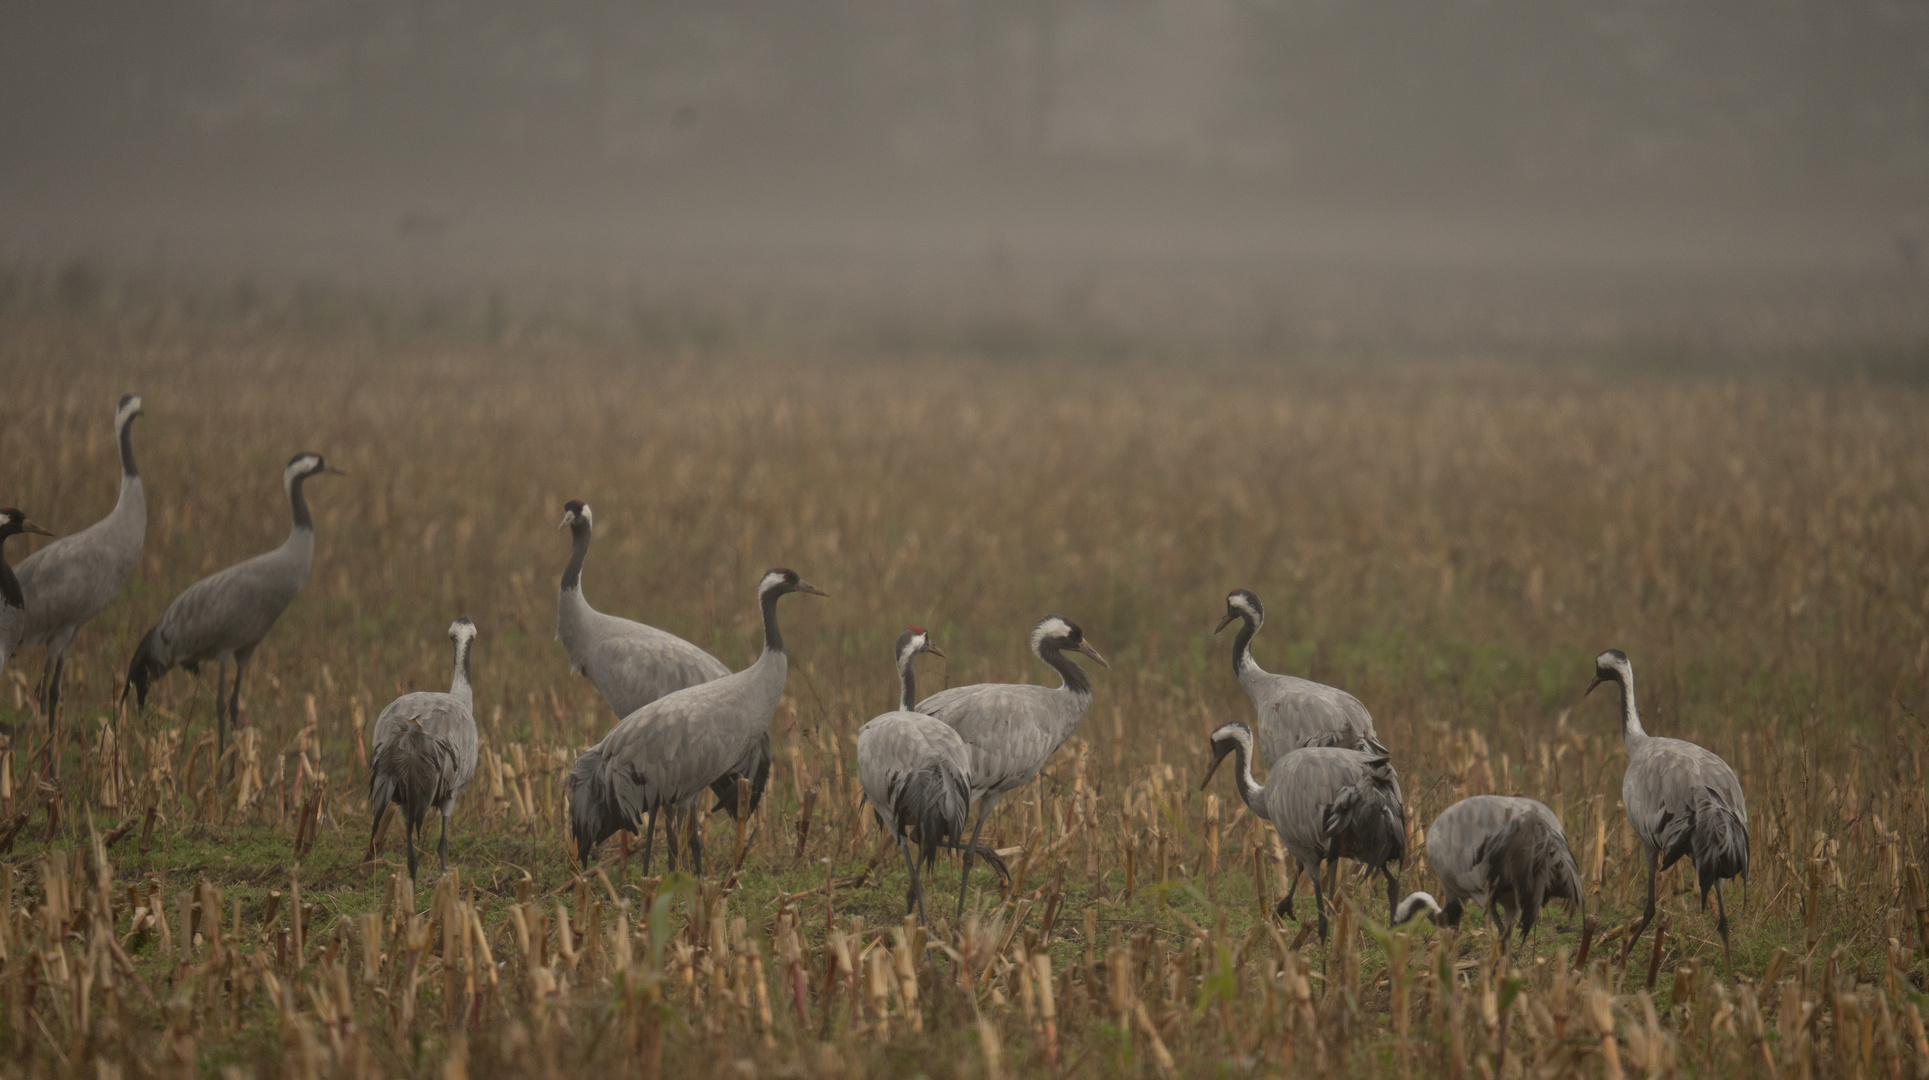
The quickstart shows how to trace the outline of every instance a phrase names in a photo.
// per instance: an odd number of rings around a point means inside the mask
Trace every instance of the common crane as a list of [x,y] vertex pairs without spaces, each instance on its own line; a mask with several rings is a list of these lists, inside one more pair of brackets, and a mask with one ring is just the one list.
[[[193,583],[170,603],[159,622],[144,635],[131,658],[122,700],[132,691],[143,708],[151,683],[177,665],[197,674],[202,662],[218,661],[216,688],[217,752],[224,753],[227,728],[238,721],[239,686],[251,655],[301,588],[310,569],[314,547],[314,525],[302,490],[305,480],[323,474],[344,475],[315,453],[301,453],[290,460],[283,472],[284,491],[291,507],[292,523],[288,538],[275,550],[260,554]],[[232,688],[224,710],[222,698],[223,681],[231,660],[234,668]]]
[[1251,652],[1252,639],[1265,622],[1264,607],[1254,592],[1241,588],[1227,595],[1225,614],[1213,633],[1217,634],[1236,619],[1244,622],[1234,641],[1233,670],[1256,710],[1257,748],[1263,761],[1269,764],[1295,750],[1311,746],[1336,746],[1380,754],[1388,752],[1379,740],[1371,714],[1357,698],[1346,691],[1298,677],[1267,672],[1256,663]]
[[[900,635],[895,648],[900,684],[899,709],[876,716],[861,727],[856,738],[859,781],[880,824],[895,837],[906,861],[909,878],[907,914],[915,904],[921,922],[927,922],[919,866],[931,867],[938,847],[963,848],[970,801],[970,751],[956,731],[938,719],[916,711],[913,660],[919,652],[945,657],[922,626],[910,626]],[[1001,858],[988,848],[977,850],[1003,879],[1010,878]],[[910,839],[915,838],[919,849],[914,857]]]
[[[577,857],[586,866],[594,846],[619,830],[633,833],[640,816],[662,808],[688,804],[741,760],[750,747],[766,734],[781,698],[787,675],[787,657],[777,617],[777,601],[789,592],[828,595],[787,568],[775,568],[763,575],[758,590],[764,633],[764,649],[758,660],[743,671],[668,694],[623,718],[600,743],[579,755],[571,768],[566,788]],[[691,829],[692,855],[698,874],[702,872],[701,829]]]
[[1695,866],[1704,912],[1710,890],[1714,891],[1725,958],[1732,970],[1728,920],[1720,884],[1726,878],[1746,879],[1749,863],[1749,842],[1745,796],[1733,769],[1717,755],[1698,745],[1683,740],[1650,736],[1644,731],[1636,706],[1631,662],[1623,651],[1613,648],[1598,655],[1596,673],[1586,693],[1604,682],[1616,682],[1621,690],[1624,745],[1629,759],[1623,782],[1623,804],[1633,832],[1644,848],[1648,873],[1647,898],[1641,922],[1629,942],[1637,941],[1656,912],[1656,874],[1688,855]]
[[15,508],[0,509],[0,671],[4,671],[7,661],[26,635],[29,621],[27,606],[20,583],[13,568],[5,562],[4,545],[6,540],[23,532],[47,535],[51,533],[29,520],[22,511]]
[[918,703],[916,711],[935,717],[956,730],[971,751],[971,798],[980,804],[977,820],[964,854],[958,913],[962,919],[968,880],[984,824],[1003,794],[1029,782],[1077,728],[1092,698],[1092,684],[1086,672],[1062,653],[1069,649],[1086,654],[1109,670],[1109,663],[1084,637],[1078,626],[1054,613],[1038,621],[1030,638],[1033,653],[1061,676],[1061,686],[1053,688],[1027,684],[975,684],[945,690]]
[[[572,553],[559,585],[557,635],[565,647],[573,674],[587,675],[619,720],[669,693],[723,677],[731,673],[724,663],[687,640],[648,625],[595,611],[582,592],[581,574],[593,534],[594,511],[579,499],[566,502],[560,527],[571,530]],[[741,776],[751,780],[749,807],[741,808],[745,816],[756,811],[771,769],[767,731],[734,768],[711,785],[719,810],[738,816],[736,780]],[[667,836],[674,851],[678,826],[675,806],[668,809]],[[646,840],[646,853],[655,833],[655,816],[652,812]]]
[[438,851],[440,867],[446,873],[448,858],[448,827],[456,799],[475,774],[479,740],[476,726],[470,661],[477,630],[470,618],[458,617],[447,631],[454,647],[454,669],[449,692],[412,692],[395,699],[379,715],[374,726],[369,799],[372,812],[371,851],[385,811],[391,802],[398,804],[404,819],[408,870],[412,879],[417,874],[416,838],[431,806],[441,809],[442,828]]
[[1437,925],[1458,926],[1466,900],[1478,902],[1498,923],[1500,941],[1504,947],[1517,918],[1520,938],[1524,941],[1537,923],[1540,909],[1550,899],[1563,899],[1586,910],[1581,877],[1559,819],[1540,801],[1522,797],[1478,795],[1457,801],[1436,817],[1426,834],[1427,861],[1442,884],[1444,903],[1425,892],[1415,892],[1401,901],[1393,917],[1394,924],[1405,923],[1424,908]]
[[132,442],[132,423],[142,412],[141,397],[129,393],[121,398],[115,411],[115,427],[120,459],[120,491],[112,512],[92,525],[44,546],[23,559],[16,569],[27,603],[28,620],[23,646],[46,645],[46,656],[37,695],[51,732],[55,726],[65,661],[81,627],[110,605],[137,564],[144,543],[146,516],[143,482],[137,469]]
[[[1405,860],[1404,816],[1398,781],[1388,757],[1340,747],[1307,747],[1284,755],[1273,763],[1263,786],[1255,780],[1251,770],[1253,735],[1246,723],[1233,721],[1217,728],[1210,737],[1214,758],[1201,785],[1202,791],[1227,755],[1234,756],[1239,794],[1252,811],[1272,823],[1284,847],[1313,882],[1321,941],[1326,941],[1328,925],[1320,864],[1350,857],[1386,878],[1389,918],[1394,912],[1397,881],[1386,864]],[[1297,876],[1275,909],[1275,916],[1292,917]]]

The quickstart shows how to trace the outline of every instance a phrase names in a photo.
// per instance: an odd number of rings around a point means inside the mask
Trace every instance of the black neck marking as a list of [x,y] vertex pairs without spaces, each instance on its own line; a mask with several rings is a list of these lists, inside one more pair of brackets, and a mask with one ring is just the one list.
[[139,474],[136,464],[131,438],[132,428],[136,417],[131,417],[121,427],[118,439],[123,475],[127,478],[138,478]]
[[290,483],[289,490],[294,529],[313,531],[313,521],[303,491],[303,484],[308,475],[299,473]]
[[455,665],[461,679],[465,683],[473,683],[470,665],[471,638],[458,639],[456,646],[456,661]]
[[24,609],[24,595],[12,568],[7,562],[4,555],[4,542],[21,531],[17,522],[0,529],[0,599],[4,599],[6,606]]
[[592,530],[592,525],[579,514],[571,524],[572,542],[572,554],[561,579],[562,590],[580,589],[580,574],[590,545]]
[[1250,757],[1247,747],[1248,740],[1234,737],[1232,752],[1235,756],[1235,782],[1242,800],[1250,807],[1257,809],[1262,788],[1252,776],[1250,766]]
[[1239,675],[1250,655],[1250,646],[1258,628],[1250,616],[1242,612],[1238,614],[1243,624],[1234,641],[1232,665],[1235,676]]
[[760,597],[760,605],[765,634],[764,647],[767,652],[784,653],[784,645],[777,618],[777,601],[784,591],[774,587],[763,592]]
[[901,687],[900,700],[900,710],[907,712],[915,711],[916,698],[914,664],[916,651],[909,651],[899,659],[899,670]]
[[1060,644],[1054,641],[1046,641],[1039,650],[1039,657],[1060,674],[1064,682],[1066,688],[1079,695],[1090,696],[1092,692],[1092,685],[1089,676],[1079,665],[1063,655]]

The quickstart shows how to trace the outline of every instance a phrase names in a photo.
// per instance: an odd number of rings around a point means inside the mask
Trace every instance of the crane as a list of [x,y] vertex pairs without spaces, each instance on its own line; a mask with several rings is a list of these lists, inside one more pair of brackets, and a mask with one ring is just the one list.
[[[906,913],[915,905],[921,922],[928,922],[918,866],[931,867],[938,847],[963,848],[970,801],[970,751],[958,733],[940,720],[915,710],[914,657],[922,651],[943,658],[945,654],[922,627],[913,625],[901,633],[895,648],[900,681],[899,708],[870,719],[857,733],[857,757],[860,783],[880,824],[895,837],[907,864],[909,884]],[[1002,878],[1009,881],[1009,872],[996,852],[982,847],[975,853],[985,859]],[[915,857],[910,844],[913,837],[919,846]]]
[[1550,899],[1565,899],[1571,907],[1585,904],[1580,873],[1558,817],[1545,805],[1531,798],[1477,794],[1454,803],[1438,815],[1426,833],[1427,861],[1442,883],[1444,904],[1427,892],[1416,892],[1401,900],[1392,921],[1403,924],[1424,908],[1437,925],[1458,926],[1466,899],[1476,901],[1496,919],[1503,947],[1517,919],[1520,938],[1524,941],[1537,923],[1540,909]]
[[1003,795],[1031,780],[1053,754],[1076,729],[1092,698],[1092,684],[1086,672],[1062,653],[1067,650],[1083,653],[1109,669],[1109,663],[1085,638],[1080,627],[1061,616],[1051,613],[1036,623],[1030,639],[1033,653],[1060,675],[1061,686],[1054,688],[1025,684],[976,684],[944,690],[918,703],[917,711],[937,718],[956,730],[970,750],[971,799],[979,804],[978,818],[964,853],[958,913],[962,919],[969,876],[985,821]]
[[[159,622],[143,636],[131,660],[121,701],[132,691],[143,708],[151,683],[178,665],[195,674],[205,661],[218,661],[216,688],[217,753],[224,752],[227,727],[238,722],[239,687],[250,657],[305,582],[314,554],[314,525],[303,492],[304,481],[321,474],[344,475],[316,453],[296,454],[283,469],[283,489],[291,507],[292,523],[287,539],[277,549],[253,557],[193,583],[170,603]],[[222,697],[223,681],[231,661],[234,669],[231,692],[224,711]]]
[[1343,690],[1301,678],[1267,672],[1252,658],[1251,641],[1265,621],[1264,607],[1255,593],[1242,587],[1227,595],[1225,614],[1213,633],[1217,634],[1236,619],[1244,622],[1234,641],[1233,670],[1256,710],[1257,749],[1267,765],[1295,750],[1310,746],[1338,746],[1382,755],[1388,752],[1377,736],[1371,714],[1355,696]]
[[1703,911],[1713,889],[1725,959],[1732,971],[1729,924],[1719,883],[1726,878],[1746,879],[1749,863],[1749,839],[1745,796],[1733,769],[1715,753],[1688,741],[1647,735],[1643,728],[1635,702],[1631,661],[1620,649],[1608,649],[1596,657],[1596,673],[1586,693],[1605,682],[1617,683],[1621,691],[1624,744],[1629,760],[1623,782],[1623,804],[1633,832],[1642,845],[1647,863],[1647,899],[1641,922],[1629,942],[1637,941],[1656,912],[1656,874],[1688,856],[1696,869]]
[[[617,831],[633,832],[640,816],[665,807],[687,804],[733,767],[759,738],[766,736],[787,680],[787,656],[777,617],[777,600],[792,592],[829,595],[785,567],[769,570],[759,582],[758,593],[764,631],[764,648],[758,660],[743,671],[668,694],[626,716],[596,745],[581,753],[573,763],[566,786],[577,859],[586,864],[595,845]],[[698,873],[702,872],[701,830],[691,829],[692,856]]]
[[[1201,785],[1202,791],[1228,755],[1235,757],[1238,793],[1252,811],[1272,823],[1283,846],[1313,881],[1321,940],[1327,939],[1328,923],[1325,898],[1319,874],[1321,863],[1350,857],[1386,878],[1389,918],[1394,912],[1397,881],[1386,864],[1405,859],[1404,813],[1397,778],[1388,757],[1340,747],[1308,747],[1288,753],[1273,763],[1263,786],[1252,775],[1253,735],[1247,724],[1235,721],[1220,726],[1209,736],[1214,758]],[[1276,916],[1292,917],[1297,876],[1275,909]]]
[[449,692],[413,692],[397,698],[382,710],[374,724],[369,799],[373,816],[370,845],[371,851],[385,811],[392,801],[400,807],[404,819],[408,870],[411,878],[417,876],[416,838],[431,806],[441,809],[442,828],[438,851],[441,870],[447,872],[449,823],[457,796],[475,775],[479,741],[475,716],[470,654],[478,630],[470,619],[459,616],[447,631],[454,647],[454,669]]
[[27,600],[28,619],[23,646],[46,645],[46,657],[37,695],[51,732],[55,725],[64,665],[81,627],[110,605],[137,564],[145,538],[146,512],[143,483],[137,469],[132,442],[132,423],[142,412],[141,397],[128,393],[118,401],[114,423],[120,459],[120,491],[113,511],[93,525],[43,546],[22,560],[16,571]]

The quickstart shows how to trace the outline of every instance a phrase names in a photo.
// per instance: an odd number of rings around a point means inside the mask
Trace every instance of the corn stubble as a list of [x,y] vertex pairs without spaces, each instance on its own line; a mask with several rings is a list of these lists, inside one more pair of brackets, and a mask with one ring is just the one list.
[[[1052,1077],[1110,1074],[1927,1076],[1922,731],[1929,402],[1917,390],[1501,370],[1472,364],[1360,374],[1252,366],[1011,369],[959,362],[631,357],[537,334],[512,347],[343,334],[314,338],[162,319],[137,326],[15,319],[0,334],[0,367],[17,387],[0,440],[13,500],[68,532],[112,499],[108,405],[137,379],[152,517],[137,587],[83,633],[66,727],[50,746],[19,657],[1,690],[15,717],[0,756],[0,1039],[7,1076],[178,1076],[809,1075]],[[1590,890],[1588,919],[1552,912],[1537,936],[1503,955],[1482,923],[1386,929],[1370,890],[1343,873],[1331,945],[1267,916],[1289,873],[1272,835],[1223,788],[1196,793],[1212,725],[1248,712],[1210,625],[1231,586],[1258,589],[1275,615],[1256,647],[1269,666],[1350,687],[1369,705],[1403,775],[1413,852],[1440,808],[1481,791],[1533,795],[1561,815]],[[643,876],[614,841],[583,871],[570,864],[561,801],[569,761],[613,721],[549,638],[564,547],[550,523],[572,496],[595,504],[603,528],[585,580],[599,606],[681,632],[740,668],[758,644],[750,586],[767,564],[803,567],[838,597],[785,626],[795,669],[776,722],[770,794],[751,821],[709,821],[720,877]],[[1117,658],[1078,736],[988,826],[1011,856],[1012,885],[978,894],[961,926],[902,919],[903,873],[863,804],[851,759],[856,728],[893,699],[889,643],[907,621],[929,625],[952,656],[938,683],[1042,677],[1024,635],[1046,609],[1072,614]],[[1683,871],[1665,874],[1654,937],[1628,947],[1642,898],[1640,856],[1617,803],[1622,756],[1613,712],[1578,700],[1594,653],[1614,643],[1642,658],[1650,729],[1710,744],[1735,765],[1750,798],[1753,859],[1731,980]],[[144,714],[109,708],[135,633],[189,580],[279,539],[278,463],[313,447],[355,478],[319,494],[316,573],[255,659],[242,730],[217,761],[207,683],[177,675]],[[443,679],[440,627],[461,613],[485,629],[475,662],[483,753],[456,817],[451,872],[410,882],[393,829],[366,850],[366,722],[396,693]],[[1402,885],[1431,886],[1417,860]],[[955,861],[927,887],[955,887]]]

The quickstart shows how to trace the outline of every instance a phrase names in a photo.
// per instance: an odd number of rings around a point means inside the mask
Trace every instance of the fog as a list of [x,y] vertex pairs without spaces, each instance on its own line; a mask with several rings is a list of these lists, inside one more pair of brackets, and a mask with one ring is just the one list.
[[1286,320],[1300,335],[1481,300],[1482,318],[1557,318],[1572,326],[1680,303],[1673,281],[1752,282],[1739,304],[1776,306],[1791,287],[1852,321],[1871,303],[1913,328],[1923,321],[1910,271],[1929,238],[1929,10],[1922,0],[1760,0],[1695,3],[1506,0],[755,0],[661,3],[13,3],[0,12],[0,261],[23,268],[87,259],[117,272],[554,295],[587,289],[724,305],[745,297],[803,312],[828,305],[913,312],[971,297],[1080,317],[1110,306],[1126,331],[1157,300],[1196,319]]

